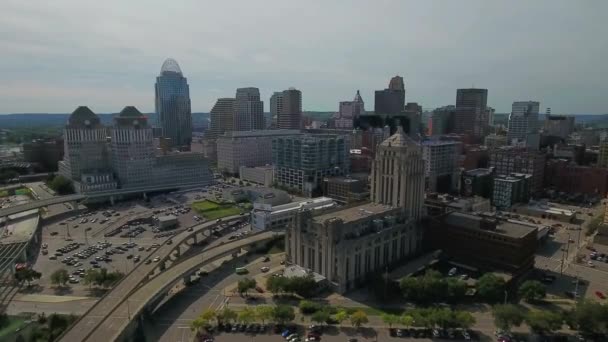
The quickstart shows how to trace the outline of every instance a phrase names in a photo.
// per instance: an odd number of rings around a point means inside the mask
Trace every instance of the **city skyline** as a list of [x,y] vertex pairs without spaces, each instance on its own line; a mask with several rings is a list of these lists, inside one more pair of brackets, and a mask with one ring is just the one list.
[[[489,90],[488,104],[499,113],[509,113],[512,101],[533,98],[557,113],[606,114],[602,96],[608,88],[601,78],[607,38],[596,34],[603,28],[599,13],[608,8],[608,4],[597,2],[592,4],[561,1],[541,1],[514,7],[513,2],[488,3],[476,0],[455,4],[441,2],[405,2],[309,3],[305,4],[265,3],[263,11],[253,3],[204,5],[189,1],[178,8],[165,4],[103,2],[91,5],[67,1],[44,9],[35,4],[11,1],[3,7],[0,24],[4,63],[0,68],[5,80],[0,87],[0,113],[69,113],[76,106],[86,104],[98,113],[111,112],[129,103],[146,113],[154,110],[152,82],[165,58],[176,58],[190,80],[193,112],[209,112],[217,98],[233,96],[235,88],[252,86],[260,89],[261,100],[267,102],[274,91],[295,87],[303,92],[303,110],[338,111],[338,103],[359,89],[369,108],[373,108],[374,90],[384,89],[389,78],[398,75],[404,77],[407,102],[416,102],[429,109],[455,103],[455,89],[473,86]],[[232,13],[229,25],[217,13]],[[261,16],[247,16],[252,10]],[[310,23],[332,22],[328,26]],[[374,25],[360,25],[373,20]]]

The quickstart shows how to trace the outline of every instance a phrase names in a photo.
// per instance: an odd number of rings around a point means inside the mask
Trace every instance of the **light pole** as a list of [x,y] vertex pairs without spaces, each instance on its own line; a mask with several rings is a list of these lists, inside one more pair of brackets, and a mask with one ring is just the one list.
[[507,304],[508,294],[507,290],[505,290],[504,293],[504,302],[505,306]]

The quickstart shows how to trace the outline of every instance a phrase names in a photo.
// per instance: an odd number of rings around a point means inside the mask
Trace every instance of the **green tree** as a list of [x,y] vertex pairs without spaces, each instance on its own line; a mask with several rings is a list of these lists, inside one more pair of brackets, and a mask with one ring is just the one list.
[[67,283],[69,279],[69,274],[67,270],[63,269],[60,269],[53,272],[50,277],[51,281],[52,284],[57,285],[65,286]]
[[454,323],[457,328],[469,329],[476,323],[476,319],[474,317],[470,312],[466,311],[455,311],[454,314]]
[[301,300],[299,304],[299,309],[302,314],[309,315],[321,310],[322,306],[319,304],[311,301],[305,300]]
[[414,318],[410,315],[404,314],[406,315],[401,316],[400,319],[400,323],[404,325],[407,329],[408,328],[412,326],[414,322]]
[[274,307],[273,314],[273,319],[277,322],[283,324],[287,322],[293,321],[295,319],[295,315],[293,307],[286,305],[277,305]]
[[238,313],[238,321],[245,324],[248,324],[254,321],[256,317],[256,313],[254,309],[250,307],[245,307],[243,310]]
[[353,326],[357,328],[359,328],[364,324],[368,323],[369,321],[367,315],[364,311],[360,310],[357,310],[350,315],[350,321]]
[[505,281],[501,278],[492,273],[486,273],[480,277],[477,282],[477,292],[480,297],[488,302],[493,303],[499,302],[503,298],[506,287]]
[[579,331],[585,334],[595,334],[608,332],[608,306],[599,303],[586,300],[578,302],[571,316],[574,323]]
[[[295,293],[305,298],[310,298],[316,293],[317,289],[317,284],[312,275],[305,275],[307,276],[286,278],[284,291],[291,293]],[[282,277],[276,277],[279,278],[284,278]]]
[[321,324],[325,324],[330,318],[330,313],[326,310],[318,310],[311,315],[311,321],[317,323]]
[[63,195],[74,193],[74,189],[72,181],[60,175],[58,175],[54,177],[54,179],[49,183],[49,187],[58,193],[58,194]]
[[389,326],[389,328],[392,328],[393,324],[396,324],[401,323],[401,317],[400,317],[396,315],[383,313],[381,316],[383,322]]
[[518,306],[511,304],[500,304],[494,306],[492,310],[495,325],[500,329],[505,331],[509,331],[514,326],[519,326],[523,323],[525,316],[522,310]]
[[200,318],[204,323],[203,327],[204,326],[208,325],[212,320],[216,319],[217,314],[215,311],[211,309],[208,309],[204,311],[197,317]]
[[333,316],[333,319],[340,324],[347,319],[348,319],[348,315],[349,316],[347,311],[343,309],[339,309]]
[[255,288],[257,284],[255,280],[256,279],[248,278],[244,278],[240,280],[239,279],[237,286],[238,291],[241,296],[246,295],[247,295],[248,291]]
[[223,322],[228,323],[235,321],[237,318],[237,313],[229,308],[224,308],[224,309],[217,313],[216,315],[217,321],[218,319],[218,324]]
[[279,294],[283,292],[284,292],[285,287],[287,280],[287,278],[283,277],[275,277],[273,276],[266,279],[266,287],[268,291],[274,294]]
[[527,280],[519,287],[518,292],[519,296],[523,298],[527,302],[533,302],[541,300],[545,298],[546,294],[546,289],[545,285],[538,281],[534,280]]
[[208,324],[208,321],[204,320],[201,316],[199,316],[190,322],[190,329],[193,331],[199,332],[202,328]]
[[271,306],[265,305],[260,305],[255,307],[256,313],[256,317],[260,320],[261,320],[264,325],[266,321],[272,319],[273,315],[273,309]]
[[526,324],[530,327],[531,330],[537,333],[549,333],[560,329],[563,323],[563,319],[561,315],[555,312],[542,310],[532,310],[526,315],[525,320]]

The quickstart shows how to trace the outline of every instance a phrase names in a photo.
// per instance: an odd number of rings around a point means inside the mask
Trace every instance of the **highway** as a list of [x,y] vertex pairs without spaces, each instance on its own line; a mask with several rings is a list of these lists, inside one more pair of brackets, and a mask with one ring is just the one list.
[[0,209],[0,217],[4,217],[26,211],[48,206],[51,205],[65,203],[65,202],[80,201],[86,197],[83,195],[76,194],[74,195],[70,195],[53,197],[34,201],[28,203],[10,207]]
[[180,280],[185,275],[201,267],[203,264],[212,262],[250,244],[261,241],[269,240],[275,237],[284,234],[275,232],[268,231],[242,239],[233,241],[208,250],[200,254],[190,258],[168,269],[138,289],[100,324],[98,328],[89,337],[85,339],[86,341],[97,342],[115,341],[129,324],[130,318],[136,317],[157,294],[162,291],[166,291],[174,284],[176,280]]
[[[195,226],[193,232],[184,231],[173,238],[173,244],[169,245],[166,242],[147,258],[148,259],[159,256],[161,260],[159,263],[151,263],[146,265],[144,259],[111,290],[98,301],[85,315],[81,316],[73,326],[62,337],[61,341],[82,341],[111,313],[125,300],[126,300],[137,286],[144,282],[151,273],[163,262],[168,259],[172,252],[195,235],[215,227],[218,223],[211,221]],[[223,219],[222,223],[234,221],[242,218],[242,216],[231,216]]]

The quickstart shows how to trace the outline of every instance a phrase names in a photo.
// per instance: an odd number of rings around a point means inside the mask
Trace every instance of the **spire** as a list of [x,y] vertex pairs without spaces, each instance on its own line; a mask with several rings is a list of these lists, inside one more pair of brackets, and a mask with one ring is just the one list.
[[360,92],[361,91],[357,90],[356,95],[353,101],[356,102],[362,103],[364,102],[361,97]]

